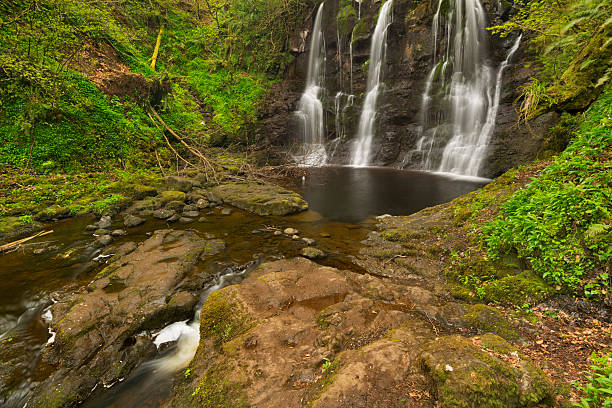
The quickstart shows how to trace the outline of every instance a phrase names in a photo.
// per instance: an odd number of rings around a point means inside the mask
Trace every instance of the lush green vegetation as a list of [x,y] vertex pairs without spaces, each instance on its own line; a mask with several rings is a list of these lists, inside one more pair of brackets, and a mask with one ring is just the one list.
[[574,289],[583,284],[586,295],[596,295],[609,290],[609,276],[606,267],[612,258],[612,172],[611,159],[612,137],[612,92],[609,88],[600,99],[584,116],[580,128],[570,146],[540,175],[526,188],[517,192],[503,207],[500,216],[485,227],[485,238],[489,253],[495,259],[506,253],[513,251],[528,262],[531,268],[550,283]]
[[535,51],[534,62],[539,68],[538,73],[524,89],[524,97],[521,102],[521,113],[526,120],[552,107],[573,110],[581,110],[587,107],[597,96],[612,77],[612,68],[609,63],[612,53],[609,39],[612,34],[612,22],[610,18],[612,11],[612,2],[608,0],[518,0],[513,3],[517,13],[505,24],[491,28],[492,32],[504,36],[517,31],[527,31]]
[[[283,72],[292,58],[289,52],[289,34],[311,4],[295,0],[197,0],[186,2],[175,0],[131,0],[90,2],[83,0],[10,0],[0,4],[0,164],[32,169],[40,172],[98,170],[111,167],[128,169],[154,167],[158,155],[166,165],[176,158],[166,147],[162,127],[149,118],[146,111],[151,103],[169,125],[194,145],[240,143],[253,134],[251,130],[266,87]],[[154,70],[150,64],[159,34],[161,46]],[[170,95],[160,100],[168,90]]]
[[538,74],[525,89],[521,103],[521,118],[529,119],[550,108],[580,110],[585,108],[600,95],[599,100],[586,113],[575,118],[566,118],[562,124],[573,138],[568,148],[540,175],[526,188],[518,192],[504,205],[498,218],[488,224],[483,230],[486,249],[493,259],[499,259],[503,254],[514,253],[527,262],[532,270],[551,284],[573,290],[582,287],[586,296],[605,294],[609,290],[610,278],[607,267],[612,257],[612,206],[612,176],[610,164],[610,152],[612,141],[612,93],[606,85],[610,79],[612,69],[609,64],[612,49],[610,41],[612,3],[608,0],[553,1],[548,0],[518,2],[518,13],[506,24],[491,28],[495,32],[505,36],[514,30],[528,30],[532,39],[532,47],[537,53]]
[[588,383],[581,385],[577,384],[579,389],[584,392],[585,397],[581,398],[581,403],[574,405],[583,408],[607,408],[612,407],[612,354],[608,354],[598,355],[593,353],[591,357],[592,364],[590,368],[590,372],[586,373],[587,377]]

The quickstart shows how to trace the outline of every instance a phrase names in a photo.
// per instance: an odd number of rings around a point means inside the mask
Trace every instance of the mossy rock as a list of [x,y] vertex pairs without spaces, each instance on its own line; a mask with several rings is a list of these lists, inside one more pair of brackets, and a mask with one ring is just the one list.
[[132,190],[133,198],[137,200],[140,200],[148,197],[152,197],[157,195],[158,193],[157,189],[155,187],[143,185],[141,184],[134,184]]
[[32,234],[42,229],[42,225],[40,223],[33,221],[31,217],[0,217],[0,242],[12,240],[14,238],[16,239],[21,236],[24,235]]
[[269,185],[263,185],[251,183],[230,183],[213,188],[212,195],[218,197],[224,202],[239,208],[259,215],[266,216],[270,215],[277,216],[289,215],[308,209],[308,203],[298,194],[280,187]]
[[216,347],[220,347],[224,343],[228,342],[245,333],[253,327],[254,323],[253,319],[244,312],[242,306],[234,299],[235,295],[235,288],[230,286],[213,293],[208,298],[201,311],[200,330],[201,339],[212,339]]
[[354,27],[358,20],[357,14],[354,8],[349,4],[339,9],[336,19],[337,21],[338,33],[343,36],[350,35]]
[[186,197],[186,195],[184,192],[180,191],[168,190],[170,191],[165,191],[160,194],[159,199],[162,205],[164,205],[172,201],[185,201]]
[[520,338],[520,334],[517,329],[512,326],[510,322],[498,309],[483,304],[471,305],[464,317],[464,318],[472,327],[484,333],[488,332],[496,334],[505,339],[511,341],[516,341]]
[[187,402],[187,406],[211,408],[245,408],[249,406],[247,394],[244,390],[244,385],[240,383],[227,378],[227,373],[231,371],[230,367],[222,364],[208,369],[197,383],[191,394],[191,401]]
[[35,215],[35,219],[41,221],[51,221],[55,219],[59,219],[68,217],[71,215],[70,210],[68,207],[53,206],[40,211]]
[[526,303],[533,304],[540,303],[554,293],[554,289],[547,284],[544,280],[534,274],[530,271],[525,271],[517,275],[511,275],[491,282],[481,287],[482,299],[487,302],[506,303],[521,306]]
[[[553,387],[544,374],[528,361],[517,356],[514,364],[508,363],[474,345],[470,340],[458,335],[440,338],[427,344],[424,348],[420,356],[426,375],[430,377],[434,386],[438,400],[443,408],[475,408],[479,407],[496,408],[518,408],[540,406],[552,406]],[[497,343],[502,343],[504,339],[498,338]]]

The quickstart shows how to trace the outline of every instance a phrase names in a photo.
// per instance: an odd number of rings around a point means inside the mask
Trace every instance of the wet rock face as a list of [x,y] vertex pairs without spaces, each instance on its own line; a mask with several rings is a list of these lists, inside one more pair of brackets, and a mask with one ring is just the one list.
[[[191,376],[182,378],[176,387],[171,407],[304,407],[435,407],[437,399],[446,407],[490,406],[528,407],[547,400],[551,395],[550,386],[542,373],[513,352],[514,347],[496,335],[486,335],[488,350],[510,355],[505,360],[476,346],[480,338],[469,339],[461,336],[439,336],[438,330],[422,311],[439,306],[442,300],[426,289],[392,283],[388,280],[322,266],[301,258],[263,264],[239,285],[230,286],[212,294],[202,308],[200,329],[201,341],[196,355],[189,368]],[[479,381],[477,385],[468,384],[473,377]]]
[[193,232],[160,230],[139,246],[132,243],[123,245],[112,259],[112,263],[100,272],[85,290],[72,294],[61,300],[52,307],[53,319],[50,326],[57,333],[55,342],[45,349],[43,356],[45,362],[57,368],[50,377],[41,382],[33,393],[32,406],[56,407],[73,405],[86,397],[93,387],[100,382],[110,384],[129,373],[133,368],[156,351],[149,337],[137,335],[143,331],[161,328],[167,321],[189,318],[196,299],[179,289],[180,283],[195,266],[199,256],[206,247],[205,241]]
[[299,194],[290,191],[280,187],[269,185],[231,183],[214,187],[209,197],[209,201],[223,202],[258,215],[268,215],[281,216],[296,213],[307,209],[308,205]]
[[[384,91],[379,98],[379,120],[374,141],[372,164],[406,168],[416,166],[405,155],[415,149],[419,137],[418,128],[421,124],[420,112],[426,79],[432,68],[434,41],[432,33],[432,20],[437,8],[437,1],[393,0],[393,21],[388,31],[386,64],[384,68]],[[323,100],[328,141],[342,137],[327,149],[331,163],[346,164],[349,160],[365,92],[370,44],[381,2],[373,0],[362,0],[359,20],[357,2],[329,0],[325,2],[323,28],[327,51],[325,93]],[[527,52],[528,39],[524,38],[522,45],[504,72],[504,85],[495,128],[488,152],[489,156],[480,172],[483,177],[494,177],[517,165],[526,163],[534,159],[545,138],[546,133],[559,119],[549,115],[543,118],[537,118],[529,125],[517,126],[517,115],[513,103],[520,94],[520,89],[534,74],[534,68],[524,68],[535,58]],[[261,132],[273,145],[289,147],[303,142],[298,119],[294,114],[304,86],[311,35],[306,38],[304,48],[295,48],[298,55],[294,67],[287,73],[286,80],[276,85],[262,112]],[[513,45],[514,38],[489,38],[490,64],[496,71]],[[510,17],[511,9],[506,3],[484,0],[482,4],[486,11],[490,25],[501,24]],[[339,92],[355,95],[354,106],[348,106],[344,98],[337,106]],[[313,22],[310,15],[304,26],[310,28]],[[338,121],[336,114],[339,110],[343,112]],[[436,49],[444,48],[440,42]]]

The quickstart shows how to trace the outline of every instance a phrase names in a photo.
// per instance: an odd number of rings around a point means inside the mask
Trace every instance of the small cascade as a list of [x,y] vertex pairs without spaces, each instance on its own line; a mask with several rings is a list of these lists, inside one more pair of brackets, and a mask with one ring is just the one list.
[[[440,0],[432,24],[432,32],[434,40],[434,56],[433,67],[426,81],[421,108],[421,138],[417,143],[416,150],[410,153],[405,161],[418,162],[418,167],[424,170],[446,172],[462,175],[477,176],[483,160],[490,137],[494,128],[499,101],[502,74],[510,59],[518,47],[519,39],[497,71],[496,77],[488,62],[488,56],[486,30],[486,15],[479,0]],[[439,47],[439,40],[443,40]]]
[[162,373],[173,373],[189,365],[196,353],[200,339],[200,311],[210,294],[225,287],[237,278],[241,277],[249,270],[247,269],[232,271],[220,276],[216,284],[205,290],[196,309],[197,310],[194,318],[190,324],[186,321],[178,322],[169,325],[159,332],[155,337],[154,343],[158,348],[162,344],[173,341],[177,341],[176,348],[173,353],[161,358],[147,363],[149,367]]
[[310,50],[306,86],[305,90],[299,102],[296,114],[299,118],[302,126],[303,136],[303,142],[301,154],[295,158],[302,166],[320,166],[326,164],[327,156],[324,145],[326,132],[322,99],[324,95],[325,69],[326,53],[325,41],[322,29],[322,20],[324,3],[322,3],[317,12],[312,34],[312,41]]
[[385,61],[387,44],[386,43],[387,31],[392,21],[392,0],[388,0],[382,7],[379,15],[378,20],[372,39],[369,62],[367,86],[367,93],[363,104],[362,111],[359,123],[356,142],[352,152],[351,165],[359,167],[367,166],[369,164],[371,152],[371,147],[374,136],[377,113],[377,105],[379,94],[383,86],[382,79],[383,69],[383,65]]

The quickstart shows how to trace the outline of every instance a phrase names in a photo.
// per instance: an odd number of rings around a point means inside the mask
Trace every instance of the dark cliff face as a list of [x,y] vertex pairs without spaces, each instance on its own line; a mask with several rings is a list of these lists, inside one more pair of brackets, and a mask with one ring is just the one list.
[[[434,46],[431,25],[437,6],[437,1],[393,0],[393,21],[388,32],[386,65],[384,69],[384,91],[379,100],[379,114],[373,150],[374,156],[372,164],[405,168],[415,166],[404,156],[414,149],[419,137],[420,111],[426,79],[432,67]],[[327,52],[326,67],[326,95],[324,99],[329,159],[331,163],[344,164],[348,162],[365,92],[371,38],[382,2],[378,0],[363,0],[359,19],[359,3],[351,0],[327,0],[325,4],[323,26]],[[494,177],[513,167],[533,160],[541,146],[548,129],[558,121],[558,114],[549,113],[533,120],[529,125],[517,123],[515,101],[520,95],[520,88],[534,73],[534,68],[526,68],[533,59],[527,50],[528,41],[526,37],[504,73],[502,92],[494,131],[488,149],[488,156],[481,169],[481,177]],[[286,79],[272,91],[262,115],[262,131],[271,143],[288,148],[301,142],[294,113],[303,88],[309,48],[310,35],[303,41],[300,36],[304,31],[292,40],[297,58]],[[489,36],[490,66],[497,68],[506,57],[516,38],[501,39]],[[509,17],[509,3],[486,0],[482,3],[488,13],[489,25],[499,24]],[[316,6],[306,18],[303,31],[312,27]],[[350,104],[347,97],[354,94],[354,104]]]

